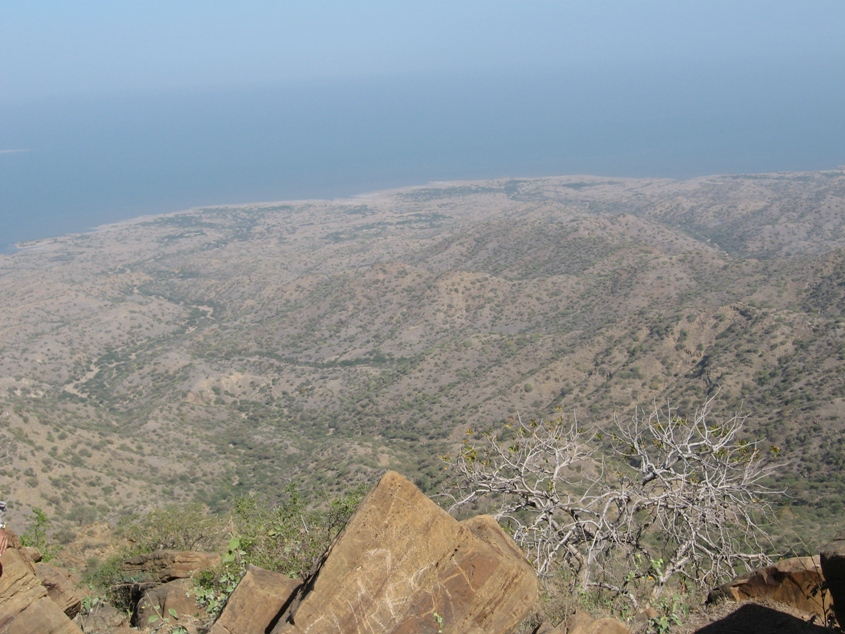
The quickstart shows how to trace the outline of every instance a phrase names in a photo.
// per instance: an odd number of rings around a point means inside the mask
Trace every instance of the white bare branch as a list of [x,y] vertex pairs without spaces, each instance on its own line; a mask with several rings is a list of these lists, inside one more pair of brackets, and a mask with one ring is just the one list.
[[[777,492],[764,485],[774,468],[758,444],[742,439],[743,417],[738,416],[713,424],[710,413],[711,398],[689,419],[680,417],[670,408],[637,413],[629,420],[614,419],[610,433],[579,428],[577,422],[509,420],[501,429],[471,434],[454,463],[459,490],[454,507],[486,499],[494,504],[496,518],[510,528],[541,576],[550,574],[560,564],[574,569],[579,587],[615,588],[620,595],[632,597],[629,584],[650,580],[653,598],[674,578],[706,587],[734,574],[738,565],[753,567],[768,562],[763,545],[767,538],[759,522],[768,515],[768,499]],[[602,443],[611,448],[606,458],[597,459]]]

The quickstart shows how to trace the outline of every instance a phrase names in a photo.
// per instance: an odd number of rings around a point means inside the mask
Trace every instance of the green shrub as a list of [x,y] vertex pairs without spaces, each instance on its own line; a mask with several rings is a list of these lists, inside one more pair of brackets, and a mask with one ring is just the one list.
[[303,496],[293,483],[285,489],[283,499],[276,503],[252,496],[241,497],[226,516],[212,515],[203,505],[171,506],[154,509],[142,517],[132,517],[122,522],[117,532],[125,539],[125,545],[115,554],[103,562],[89,562],[86,581],[93,589],[118,608],[129,609],[129,585],[139,579],[124,572],[123,563],[132,556],[164,549],[214,551],[222,553],[222,562],[216,569],[202,572],[195,577],[197,595],[210,614],[218,614],[250,564],[294,577],[305,578],[319,561],[327,548],[349,519],[366,492],[361,486],[337,497],[320,500]]
[[185,506],[169,506],[154,509],[141,518],[136,518],[124,523],[121,529],[122,536],[131,544],[130,549],[136,554],[152,552],[164,549],[189,550],[213,552],[221,550],[226,540],[225,519],[210,514],[204,506],[198,503]]
[[230,538],[220,566],[216,570],[203,572],[196,578],[197,594],[210,614],[218,614],[250,564],[301,579],[308,576],[359,504],[365,492],[361,486],[342,495],[317,504],[300,493],[294,483],[285,488],[285,496],[281,502],[274,504],[252,496],[243,497],[237,500],[229,518]]
[[352,514],[363,496],[363,490],[358,488],[338,497],[324,501],[320,506],[302,496],[294,483],[285,488],[285,497],[280,503],[271,504],[254,497],[243,497],[236,501],[231,517],[233,527],[232,536],[238,539],[247,563],[300,578],[307,574]]
[[41,553],[44,562],[47,562],[55,556],[57,548],[53,544],[49,543],[47,536],[47,531],[49,524],[49,519],[42,509],[36,507],[32,509],[32,525],[20,537],[21,541],[24,546],[37,548]]

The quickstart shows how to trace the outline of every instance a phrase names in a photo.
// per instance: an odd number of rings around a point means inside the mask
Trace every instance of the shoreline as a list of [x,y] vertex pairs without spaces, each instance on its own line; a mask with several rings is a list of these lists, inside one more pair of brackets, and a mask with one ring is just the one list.
[[501,176],[496,178],[474,179],[435,180],[420,184],[408,185],[368,191],[335,198],[280,199],[267,201],[252,201],[228,204],[227,203],[195,206],[161,213],[144,214],[121,220],[100,224],[83,230],[52,236],[16,242],[4,246],[0,245],[0,259],[18,254],[45,250],[51,245],[69,238],[85,234],[107,232],[115,229],[156,219],[175,215],[225,207],[239,209],[259,206],[263,207],[284,204],[330,203],[357,202],[364,199],[433,187],[441,188],[449,186],[488,183],[506,180],[578,179],[606,179],[642,181],[665,180],[675,182],[685,182],[730,176],[740,177],[745,176],[803,175],[810,174],[845,173],[845,164],[830,169],[711,174],[685,178],[643,177],[614,176],[583,174],[567,174],[536,176]]

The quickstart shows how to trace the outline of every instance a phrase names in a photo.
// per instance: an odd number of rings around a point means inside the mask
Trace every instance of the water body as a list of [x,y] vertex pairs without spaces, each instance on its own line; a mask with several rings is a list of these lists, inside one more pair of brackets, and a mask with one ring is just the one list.
[[374,190],[439,180],[579,174],[684,178],[704,174],[829,169],[845,163],[845,82],[845,61],[834,60],[814,67],[777,65],[732,70],[699,68],[560,69],[531,75],[407,77],[234,90],[79,96],[24,102],[0,101],[0,251],[11,252],[15,242],[66,234],[144,214],[168,212],[203,205],[305,198],[336,198]]

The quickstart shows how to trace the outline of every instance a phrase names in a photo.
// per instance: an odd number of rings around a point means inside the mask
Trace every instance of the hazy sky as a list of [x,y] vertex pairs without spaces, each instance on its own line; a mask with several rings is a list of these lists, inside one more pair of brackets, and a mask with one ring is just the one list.
[[0,100],[14,100],[61,94],[180,88],[211,88],[383,75],[532,71],[589,66],[651,65],[719,68],[759,64],[811,65],[814,60],[845,60],[845,0],[578,0],[429,0],[410,2],[403,0],[243,0],[0,0]]

